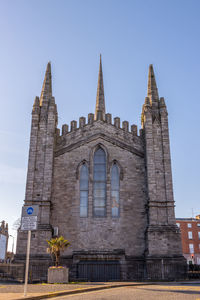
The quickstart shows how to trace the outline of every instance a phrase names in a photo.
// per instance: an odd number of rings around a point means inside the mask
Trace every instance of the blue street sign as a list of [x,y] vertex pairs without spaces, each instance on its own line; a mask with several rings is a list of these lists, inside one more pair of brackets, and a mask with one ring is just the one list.
[[34,210],[33,207],[28,207],[27,209],[27,213],[28,215],[32,215]]
[[38,205],[24,205],[22,208],[22,213],[21,226],[21,230],[27,231],[32,230],[37,230],[37,223],[38,219],[39,207]]

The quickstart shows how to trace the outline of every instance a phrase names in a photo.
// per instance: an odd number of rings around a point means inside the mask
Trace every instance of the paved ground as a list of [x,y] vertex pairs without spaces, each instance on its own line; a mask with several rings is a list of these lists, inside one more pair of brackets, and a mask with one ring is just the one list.
[[[30,284],[28,285],[27,294],[29,296],[36,296],[44,294],[47,294],[55,292],[67,290],[82,289],[88,287],[93,287],[96,285],[85,283],[87,284],[75,284],[71,283],[73,284]],[[11,300],[23,298],[24,285],[22,284],[6,284],[0,283],[0,300]]]
[[118,288],[93,292],[83,293],[76,295],[72,295],[61,297],[56,298],[52,298],[52,300],[157,300],[155,299],[162,300],[200,300],[200,285],[196,286],[170,285],[150,285],[146,286],[134,286]]
[[[32,297],[44,295],[48,295],[53,293],[71,291],[80,291],[80,290],[89,288],[94,289],[108,286],[112,286],[128,284],[134,284],[133,282],[129,283],[122,282],[116,283],[118,282],[113,282],[89,283],[85,282],[87,283],[75,284],[77,283],[61,284],[29,284],[28,286],[27,293],[27,297]],[[0,283],[0,300],[8,300],[25,299],[23,295],[24,288],[24,284],[8,284]],[[144,284],[142,283],[134,283],[137,284]]]
[[[150,285],[146,283],[128,282],[130,283],[121,282],[119,283],[87,283],[77,284],[73,283],[67,284],[40,284],[28,285],[28,297],[32,297],[39,296],[43,295],[43,299],[49,299],[48,295],[54,293],[64,291],[64,292],[69,291],[76,290],[81,292],[78,294],[50,298],[56,300],[103,300],[156,300],[154,299],[163,300],[194,300],[200,300],[200,282],[186,283],[166,283],[154,284]],[[0,284],[0,300],[8,300],[25,299],[23,296],[23,284]],[[90,288],[97,288],[99,287],[104,287],[105,289],[100,291],[82,292],[83,289]],[[115,286],[120,284],[125,286],[119,288],[119,287],[108,289],[105,288],[108,286]]]

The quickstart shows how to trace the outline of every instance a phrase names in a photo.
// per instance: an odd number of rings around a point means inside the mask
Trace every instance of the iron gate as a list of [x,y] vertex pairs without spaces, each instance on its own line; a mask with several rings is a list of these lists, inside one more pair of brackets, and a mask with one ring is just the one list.
[[120,279],[120,265],[119,261],[82,261],[78,263],[77,274],[77,276],[79,280],[95,281],[115,281],[113,280],[119,281]]

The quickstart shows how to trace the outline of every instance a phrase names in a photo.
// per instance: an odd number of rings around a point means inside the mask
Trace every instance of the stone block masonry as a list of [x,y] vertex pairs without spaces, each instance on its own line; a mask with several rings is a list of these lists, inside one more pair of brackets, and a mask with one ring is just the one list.
[[[163,279],[182,278],[185,261],[182,255],[180,233],[175,223],[174,206],[168,125],[168,115],[164,98],[159,98],[153,67],[149,66],[148,91],[142,111],[142,128],[138,131],[136,124],[129,126],[129,121],[120,121],[119,116],[112,119],[112,115],[106,111],[103,82],[102,62],[100,61],[95,114],[89,112],[87,121],[82,115],[78,122],[74,119],[69,125],[63,124],[61,132],[57,127],[57,108],[52,94],[51,71],[51,65],[48,63],[40,98],[36,97],[33,107],[25,204],[38,204],[40,208],[38,230],[32,233],[31,246],[31,269],[33,273],[40,267],[41,278],[47,278],[43,275],[51,263],[51,259],[46,253],[47,244],[45,239],[49,239],[57,233],[62,235],[70,241],[71,245],[64,253],[61,263],[69,267],[69,275],[71,279],[98,280],[121,280],[156,279],[154,270]],[[25,232],[19,231],[18,237],[16,262],[24,262],[27,236]]]

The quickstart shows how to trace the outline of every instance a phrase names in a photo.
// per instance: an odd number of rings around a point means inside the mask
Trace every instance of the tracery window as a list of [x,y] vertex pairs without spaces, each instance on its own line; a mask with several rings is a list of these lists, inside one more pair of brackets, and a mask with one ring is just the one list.
[[111,197],[112,213],[112,217],[119,217],[119,198],[120,182],[119,173],[119,169],[116,163],[114,164],[113,165],[111,171]]
[[93,212],[95,217],[105,217],[106,215],[106,155],[104,150],[100,147],[99,147],[94,154],[93,184]]
[[81,166],[80,173],[80,216],[83,217],[87,217],[88,215],[88,168],[86,164],[84,164]]

